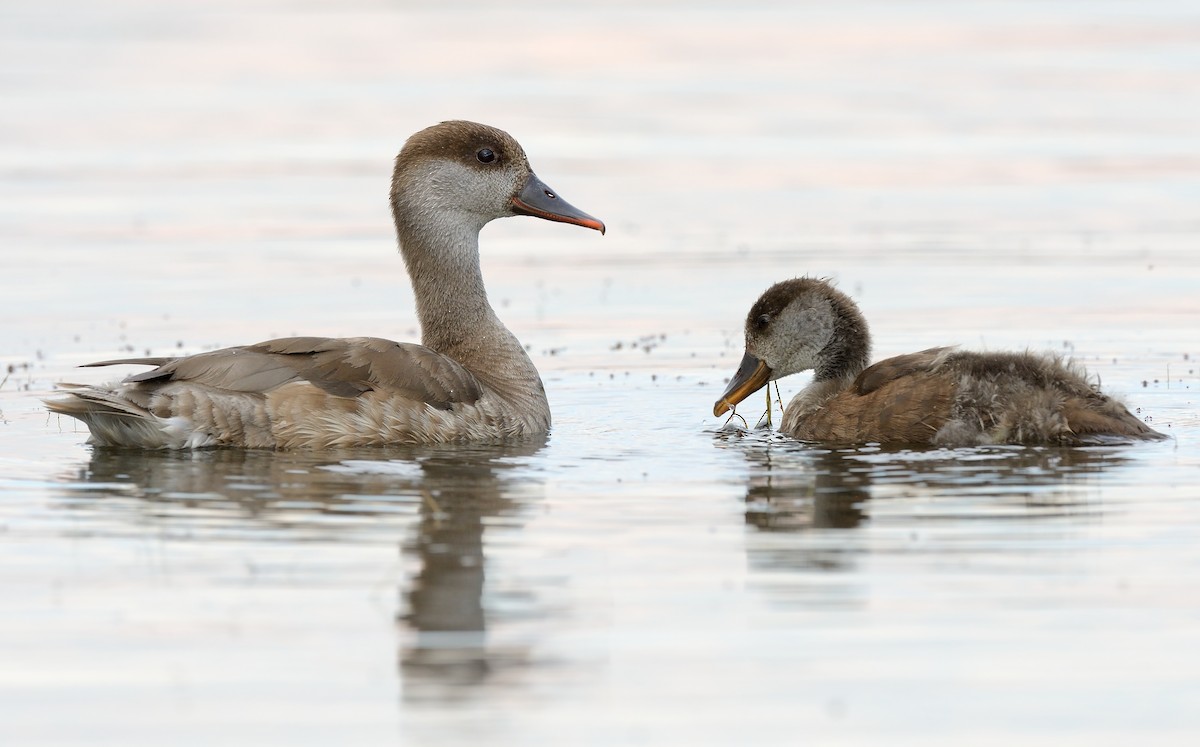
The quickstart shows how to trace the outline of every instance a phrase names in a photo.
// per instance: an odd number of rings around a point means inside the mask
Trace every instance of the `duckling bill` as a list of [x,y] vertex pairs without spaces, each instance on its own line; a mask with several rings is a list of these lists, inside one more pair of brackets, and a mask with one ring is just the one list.
[[891,358],[870,365],[871,342],[868,325],[854,301],[824,280],[801,278],[779,282],[764,292],[751,308],[745,323],[746,350],[738,369],[714,407],[715,417],[723,414],[771,381],[812,369],[813,381],[786,406],[780,430],[802,441],[944,446],[995,444],[1054,445],[1070,446],[1119,440],[1165,438],[1091,383],[1082,368],[1051,354],[1002,352],[982,353],[940,347]]
[[543,436],[551,426],[550,410],[540,376],[520,342],[497,317],[488,301],[479,264],[479,231],[493,219],[523,214],[605,232],[604,223],[567,203],[535,175],[519,143],[503,130],[472,122],[450,120],[411,135],[396,158],[390,196],[400,251],[410,276],[422,331],[421,345],[367,337],[334,338],[292,337],[206,352],[181,358],[152,358],[106,361],[90,365],[137,364],[154,368],[103,386],[60,384],[67,394],[45,402],[51,411],[80,419],[90,430],[92,444],[140,448],[319,448],[417,443],[494,442]]

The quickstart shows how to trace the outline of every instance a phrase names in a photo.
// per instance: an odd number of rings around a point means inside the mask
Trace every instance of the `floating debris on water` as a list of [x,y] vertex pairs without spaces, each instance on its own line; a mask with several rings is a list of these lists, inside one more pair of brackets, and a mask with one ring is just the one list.
[[643,335],[629,342],[619,340],[613,343],[608,349],[612,351],[618,351],[626,349],[639,349],[646,353],[650,353],[654,349],[667,340],[667,333],[656,333],[658,334]]

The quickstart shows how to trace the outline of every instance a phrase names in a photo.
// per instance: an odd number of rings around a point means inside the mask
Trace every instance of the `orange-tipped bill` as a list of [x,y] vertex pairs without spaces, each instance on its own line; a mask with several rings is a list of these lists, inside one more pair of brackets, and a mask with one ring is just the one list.
[[763,362],[747,352],[743,357],[736,372],[721,397],[714,405],[714,416],[720,416],[768,383],[772,373],[771,369]]
[[574,207],[558,196],[556,192],[543,183],[536,175],[531,174],[526,183],[512,199],[513,208],[520,213],[553,221],[573,224],[597,230],[604,234],[605,226],[603,222]]

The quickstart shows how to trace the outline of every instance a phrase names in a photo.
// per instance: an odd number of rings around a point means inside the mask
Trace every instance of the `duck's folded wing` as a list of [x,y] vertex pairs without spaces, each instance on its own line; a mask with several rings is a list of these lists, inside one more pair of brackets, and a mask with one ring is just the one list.
[[162,362],[157,359],[112,361],[107,363],[156,363],[158,368],[128,377],[126,383],[164,384],[168,382],[189,383],[233,392],[264,393],[293,382],[307,382],[334,396],[352,398],[369,391],[391,394],[445,409],[456,403],[472,403],[479,399],[483,390],[474,375],[454,360],[421,345],[396,342],[379,338],[339,338],[293,337],[272,340],[248,346],[221,349]]
[[273,355],[303,361],[301,372],[303,379],[336,396],[353,396],[368,391],[394,394],[445,409],[456,403],[474,403],[482,394],[482,387],[474,375],[455,360],[422,345],[396,342],[379,338],[360,337],[356,338],[285,338],[255,345],[250,349],[261,349]]
[[914,353],[896,356],[879,362],[863,370],[854,381],[852,388],[857,395],[866,395],[908,376],[933,370],[944,357],[954,351],[954,347],[937,347]]

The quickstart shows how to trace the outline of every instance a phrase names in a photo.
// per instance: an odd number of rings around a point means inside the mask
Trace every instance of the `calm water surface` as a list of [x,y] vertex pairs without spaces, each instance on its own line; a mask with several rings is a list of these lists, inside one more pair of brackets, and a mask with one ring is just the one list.
[[[1200,362],[1200,9],[1188,2],[729,4],[663,1],[593,5],[351,2],[80,3],[64,0],[0,9],[0,394],[0,733],[3,744],[689,744],[1195,744],[1200,735]],[[149,454],[89,447],[75,423],[48,416],[37,401],[59,380],[100,381],[113,374],[76,365],[117,355],[184,353],[293,333],[416,338],[411,293],[395,250],[385,198],[391,158],[409,132],[452,116],[489,121],[518,136],[542,178],[610,225],[608,236],[531,220],[502,221],[484,231],[484,269],[493,301],[542,369],[556,418],[548,440],[496,448],[425,448],[322,453],[207,452]],[[775,280],[804,273],[832,276],[864,306],[881,356],[952,342],[985,349],[1050,348],[1074,356],[1171,440],[1090,449],[832,450],[713,420],[710,407],[740,357],[740,320],[758,293]],[[760,395],[741,408],[752,426],[766,406]]]

